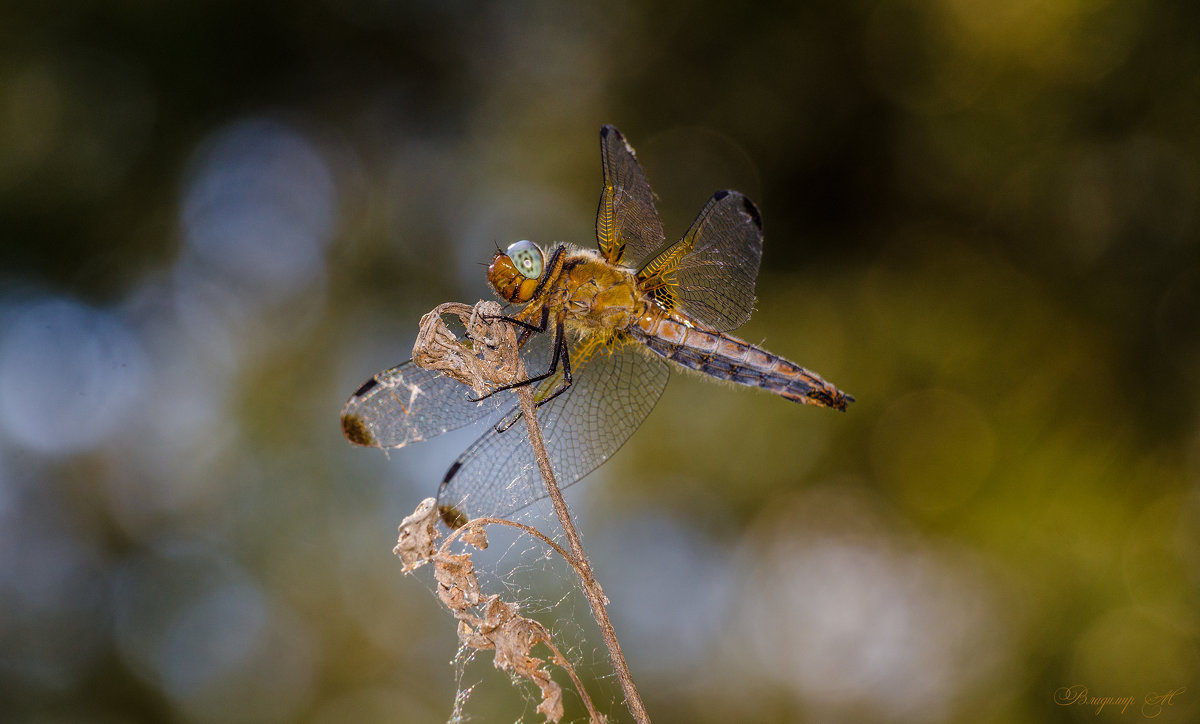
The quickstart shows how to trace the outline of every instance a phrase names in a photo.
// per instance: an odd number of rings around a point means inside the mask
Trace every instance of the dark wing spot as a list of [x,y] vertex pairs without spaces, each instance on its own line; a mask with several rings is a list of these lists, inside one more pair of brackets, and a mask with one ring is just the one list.
[[363,446],[376,446],[375,440],[360,417],[356,415],[348,414],[341,417],[343,435],[352,443]]
[[443,479],[443,485],[449,482],[461,467],[462,463],[461,461],[455,461],[446,473]]
[[362,384],[354,393],[353,397],[361,397],[378,384],[375,378],[373,377]]
[[713,201],[719,201],[730,195],[731,192],[728,190],[719,190],[713,194]]
[[762,223],[761,216],[757,208],[749,198],[743,196],[743,209],[751,218],[756,227],[761,231],[762,229]]
[[457,529],[463,527],[468,521],[467,516],[455,506],[446,504],[438,505],[439,514],[443,523],[452,529]]
[[602,126],[600,133],[602,139],[607,138],[610,134],[614,134],[618,137],[620,137],[620,133],[612,124],[606,124]]

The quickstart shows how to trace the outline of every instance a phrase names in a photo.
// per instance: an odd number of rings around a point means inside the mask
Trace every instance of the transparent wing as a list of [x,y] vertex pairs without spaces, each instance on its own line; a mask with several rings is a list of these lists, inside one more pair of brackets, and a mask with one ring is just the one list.
[[753,311],[755,284],[761,261],[763,240],[761,218],[754,204],[739,192],[726,190],[715,193],[706,204],[683,237],[647,262],[638,275],[654,296],[670,308],[676,303],[692,317],[721,331],[731,330],[745,323]]
[[469,424],[496,412],[501,405],[511,400],[511,394],[497,394],[478,402],[470,401],[474,394],[468,387],[435,371],[422,369],[410,361],[378,373],[364,383],[347,401],[342,412],[342,427],[346,438],[355,444],[382,448],[398,448]]
[[[647,417],[664,390],[670,374],[666,362],[637,350],[635,344],[618,341],[612,348],[602,347],[581,365],[575,358],[583,358],[580,344],[573,353],[573,383],[569,389],[539,409],[539,417],[553,469],[561,486],[566,487],[586,475],[614,454]],[[438,501],[444,519],[461,521],[482,516],[506,516],[547,495],[530,448],[525,421],[518,420],[501,433],[491,427],[451,467],[439,490]],[[539,387],[537,395],[543,397],[557,386],[554,377]],[[505,420],[516,419],[515,407],[503,416]]]
[[609,124],[601,128],[603,187],[598,210],[596,228],[598,247],[608,261],[634,267],[663,244],[665,238],[660,220],[654,205],[652,192],[633,149],[617,129]]

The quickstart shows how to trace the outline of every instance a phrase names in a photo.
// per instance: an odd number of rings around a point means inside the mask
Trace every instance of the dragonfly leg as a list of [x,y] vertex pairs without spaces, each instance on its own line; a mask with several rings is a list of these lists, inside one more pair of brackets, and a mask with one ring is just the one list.
[[[559,353],[561,353],[561,361],[563,368],[563,383],[551,394],[536,403],[536,407],[540,407],[549,402],[567,390],[572,384],[572,376],[570,360],[570,353],[567,347],[567,343],[561,323],[560,324],[557,331],[558,343],[556,350],[555,359],[559,359]],[[550,371],[553,372],[553,363]]]
[[[563,369],[563,382],[554,392],[543,399],[536,402],[535,407],[540,407],[554,399],[568,389],[572,383],[572,375],[570,361],[570,356],[564,331],[561,319],[557,327],[557,338],[554,355],[549,368],[546,373],[500,389],[510,389],[546,379],[555,373],[560,362]],[[513,408],[514,414],[504,417],[496,424],[495,428],[498,433],[503,433],[519,420],[523,416],[518,408]]]
[[533,324],[517,318],[505,315],[495,315],[497,316],[484,315],[483,319],[490,322],[497,321],[503,321],[522,328],[522,343],[526,338],[533,333],[544,333],[548,327],[549,313],[549,308],[543,307],[541,320],[539,324]]
[[[489,395],[542,381],[552,376],[557,370],[561,360],[566,359],[566,338],[563,320],[559,320],[556,326],[554,354],[547,370],[541,374],[529,377],[523,380],[501,386],[492,391]],[[569,362],[566,369],[569,370]]]
[[[554,355],[546,372],[512,383],[500,386],[488,393],[477,398],[471,398],[471,402],[477,402],[485,399],[497,393],[523,386],[543,381],[551,376],[557,371],[561,358],[565,359],[566,338],[563,320],[559,319],[556,325],[556,338]],[[510,320],[529,327],[523,335],[530,334],[534,331],[543,332],[548,324],[548,310],[543,310],[542,330],[517,320]],[[569,363],[568,361],[565,374],[568,381],[564,386],[569,386]],[[551,396],[552,397],[561,393],[561,389]]]
[[[539,324],[533,324],[517,318],[505,315],[501,315],[491,316],[485,315],[484,319],[489,322],[500,321],[507,322],[522,329],[517,341],[518,348],[523,348],[526,343],[534,333],[544,333],[548,327],[549,314],[549,310],[543,307],[541,320]],[[484,399],[484,396],[477,399]]]

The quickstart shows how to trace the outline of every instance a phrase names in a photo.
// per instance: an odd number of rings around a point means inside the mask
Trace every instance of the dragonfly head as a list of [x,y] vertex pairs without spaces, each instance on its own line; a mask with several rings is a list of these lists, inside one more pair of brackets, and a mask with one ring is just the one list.
[[521,304],[529,302],[533,297],[544,269],[544,254],[540,248],[531,241],[524,240],[513,243],[505,252],[497,252],[488,268],[488,281],[499,295],[507,301]]

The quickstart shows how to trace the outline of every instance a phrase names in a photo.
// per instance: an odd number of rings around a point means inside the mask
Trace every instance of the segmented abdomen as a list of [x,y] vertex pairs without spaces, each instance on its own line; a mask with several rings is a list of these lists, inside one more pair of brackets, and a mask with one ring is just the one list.
[[792,401],[843,410],[853,398],[822,379],[819,375],[775,354],[737,338],[706,327],[677,312],[662,312],[652,307],[629,331],[632,336],[656,353],[680,365],[720,379],[767,390]]

